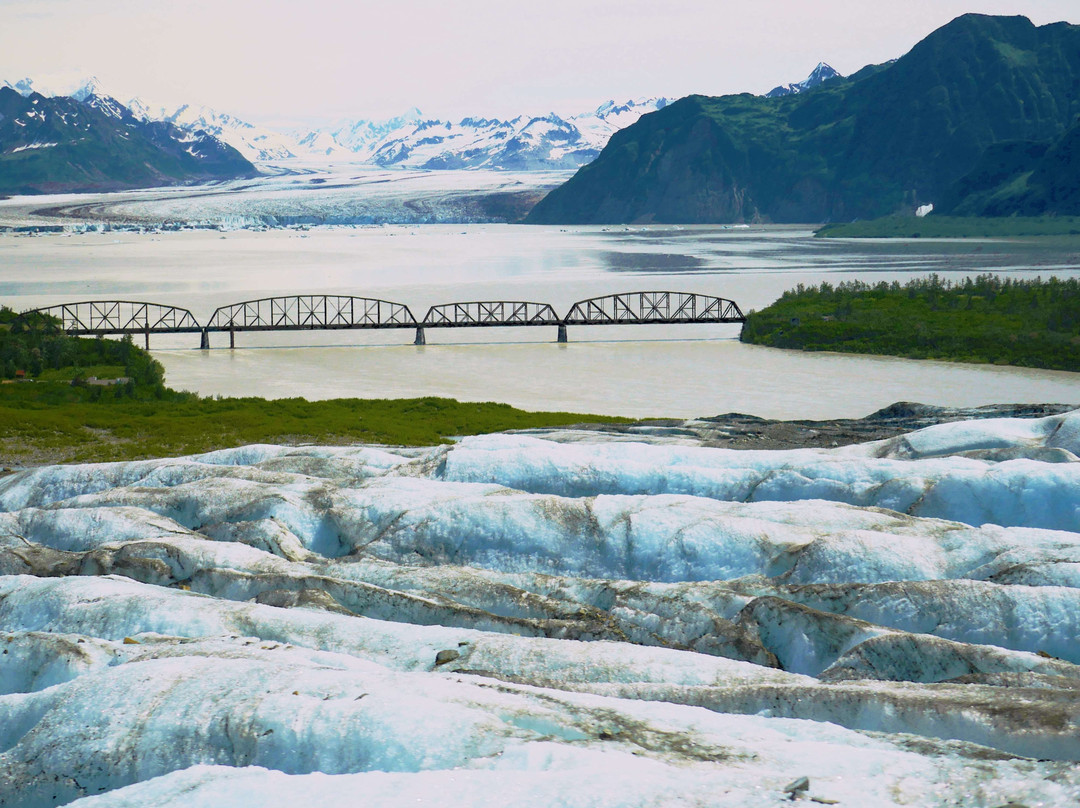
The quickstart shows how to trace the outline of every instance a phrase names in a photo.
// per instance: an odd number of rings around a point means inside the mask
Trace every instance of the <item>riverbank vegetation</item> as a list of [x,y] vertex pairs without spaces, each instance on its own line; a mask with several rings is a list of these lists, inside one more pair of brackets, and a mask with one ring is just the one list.
[[924,217],[908,216],[891,216],[855,222],[828,224],[815,231],[815,236],[825,238],[1015,238],[1041,236],[1073,237],[1080,245],[1080,217],[1072,216],[1005,217],[962,217],[930,215]]
[[[399,400],[342,399],[311,402],[302,399],[208,398],[167,388],[161,365],[129,340],[89,339],[65,336],[46,318],[24,323],[9,309],[0,309],[0,365],[6,382],[0,385],[0,468],[39,463],[112,461],[195,453],[252,443],[283,443],[433,445],[460,436],[514,429],[563,426],[583,422],[624,422],[628,419],[558,412],[528,412],[498,403],[468,403],[433,397]],[[88,383],[89,376],[126,380],[118,384],[102,385]]]
[[897,282],[872,285],[857,281],[808,287],[801,285],[784,293],[778,301],[761,311],[749,313],[741,334],[742,342],[813,351],[833,351],[1012,365],[1080,372],[1080,283],[1077,279],[1019,280],[986,275],[951,283],[933,275],[901,285]]
[[188,454],[253,443],[314,443],[332,445],[367,443],[422,446],[446,442],[452,437],[517,429],[561,426],[586,422],[625,422],[618,418],[579,414],[523,411],[498,403],[469,403],[433,397],[401,400],[340,399],[310,402],[300,398],[276,400],[252,398],[211,399],[165,389],[163,397],[112,397],[108,393],[94,397],[95,388],[79,388],[60,382],[4,385],[0,390],[0,466],[48,462],[95,462]]
[[122,340],[91,339],[77,338],[66,335],[55,318],[37,313],[21,316],[8,307],[0,307],[0,380],[10,380],[18,378],[81,383],[90,377],[114,379],[122,378],[126,381],[111,391],[114,397],[134,396],[137,387],[144,393],[157,394],[164,383],[163,367],[146,352],[134,346],[130,336]]

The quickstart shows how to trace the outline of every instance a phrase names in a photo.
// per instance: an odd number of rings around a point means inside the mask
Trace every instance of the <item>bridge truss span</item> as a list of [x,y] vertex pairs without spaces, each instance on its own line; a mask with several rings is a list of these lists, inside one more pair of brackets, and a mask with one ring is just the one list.
[[190,333],[202,331],[201,327],[188,309],[148,302],[115,300],[111,301],[85,301],[61,304],[22,312],[21,317],[38,314],[54,318],[60,322],[60,329],[70,335],[140,334],[161,333]]
[[561,324],[561,320],[550,304],[521,301],[477,301],[448,303],[430,307],[421,325],[425,327],[474,327],[497,326],[557,326]]
[[579,301],[573,305],[563,322],[567,325],[593,325],[667,323],[673,324],[692,323],[740,323],[745,321],[745,317],[735,302],[724,298],[689,292],[659,291],[643,291],[641,292],[620,293]]
[[349,296],[327,295],[303,295],[283,297],[273,297],[241,302],[218,308],[207,323],[206,331],[238,331],[368,329],[414,327],[418,324],[407,305],[386,300]]
[[[188,309],[148,302],[115,300],[81,301],[28,310],[19,315],[27,326],[54,329],[73,335],[145,335],[147,349],[151,334],[195,332],[201,334],[201,348],[210,348],[210,332],[229,332],[229,347],[236,347],[236,332],[356,329],[390,329],[415,328],[415,344],[424,345],[426,328],[557,326],[559,342],[567,342],[567,325],[722,323],[740,323],[746,320],[735,301],[692,292],[638,291],[597,297],[576,302],[565,317],[560,317],[550,304],[530,301],[476,301],[447,303],[431,306],[419,322],[406,304],[386,300],[344,295],[298,295],[269,297],[239,302],[217,308],[205,325],[200,325]],[[44,323],[34,320],[34,316],[49,318]]]

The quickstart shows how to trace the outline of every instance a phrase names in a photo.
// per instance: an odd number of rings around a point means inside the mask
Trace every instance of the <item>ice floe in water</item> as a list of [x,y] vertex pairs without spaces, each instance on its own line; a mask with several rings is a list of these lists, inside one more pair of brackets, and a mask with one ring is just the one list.
[[490,435],[430,449],[249,446],[184,458],[28,470],[0,481],[0,806],[291,806],[301,804],[399,805],[451,800],[465,806],[781,805],[793,798],[845,805],[1066,805],[1080,800],[1080,412],[1038,419],[998,419],[939,425],[893,439],[835,450],[746,451],[615,441],[561,443],[518,435]]

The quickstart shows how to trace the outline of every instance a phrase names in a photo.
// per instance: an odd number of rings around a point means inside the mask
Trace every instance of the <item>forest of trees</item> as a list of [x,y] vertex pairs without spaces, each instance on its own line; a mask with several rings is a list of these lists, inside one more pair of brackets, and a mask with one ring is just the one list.
[[57,319],[36,313],[22,316],[8,307],[0,307],[0,378],[13,379],[22,375],[29,379],[39,378],[51,371],[69,371],[51,375],[55,378],[70,379],[77,384],[97,368],[107,368],[130,380],[127,384],[117,386],[116,395],[133,394],[138,390],[159,393],[164,391],[164,372],[162,366],[146,352],[134,345],[129,335],[121,340],[98,338],[90,339],[69,336],[63,333]]
[[745,342],[784,348],[848,352],[1014,365],[1080,372],[1080,279],[1015,279],[986,274],[953,283],[934,274],[902,284],[898,282],[871,284],[855,281],[809,287],[801,285],[784,293],[772,306],[749,314],[740,338]]

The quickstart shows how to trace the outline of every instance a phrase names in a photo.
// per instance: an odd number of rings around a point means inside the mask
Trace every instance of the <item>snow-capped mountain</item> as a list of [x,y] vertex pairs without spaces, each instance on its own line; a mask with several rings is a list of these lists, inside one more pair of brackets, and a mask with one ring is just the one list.
[[307,154],[288,134],[257,126],[205,106],[183,104],[178,106],[171,106],[149,103],[136,96],[123,105],[95,76],[78,78],[40,79],[24,78],[15,82],[3,81],[0,86],[10,87],[26,97],[35,92],[47,97],[67,97],[101,110],[112,117],[120,120],[128,113],[140,122],[165,122],[192,134],[203,133],[230,145],[251,162],[286,159]]
[[219,112],[207,106],[184,104],[173,108],[157,105],[149,105],[136,97],[127,104],[135,116],[143,120],[165,121],[188,131],[204,131],[231,145],[252,162],[287,159],[305,154],[305,149],[287,134],[263,127],[257,126],[228,114]]
[[465,118],[458,122],[438,120],[423,120],[392,133],[371,154],[370,161],[378,165],[433,169],[487,168],[514,170],[554,169],[575,169],[594,160],[614,132],[634,122],[644,114],[665,107],[669,102],[665,97],[624,102],[620,104],[610,101],[591,112],[565,118],[553,113],[537,117],[519,116],[507,121],[484,118]]
[[232,148],[203,131],[187,131],[165,122],[139,120],[123,105],[93,83],[77,88],[77,94],[47,97],[35,91],[33,82],[25,81],[0,87],[0,192],[39,193],[121,189],[252,176],[256,169]]
[[6,80],[0,82],[0,86],[10,88],[27,98],[33,93],[37,93],[47,98],[61,96],[71,97],[83,103],[90,95],[107,96],[102,83],[95,77],[65,75],[33,78],[25,77],[13,82]]
[[621,104],[610,100],[593,111],[574,116],[570,119],[590,141],[602,148],[615,132],[636,122],[643,115],[664,108],[672,102],[669,98],[654,98],[629,100]]
[[[12,89],[25,97],[36,91],[33,86],[33,81],[27,78],[19,80],[13,83],[8,80],[4,80],[0,86]],[[50,95],[43,92],[42,95]]]
[[466,118],[457,123],[435,120],[423,121],[387,140],[372,154],[371,161],[379,165],[434,169],[487,168],[510,168],[520,170],[539,168],[574,168],[594,158],[593,149],[583,156],[576,153],[585,145],[580,130],[554,114],[541,118],[518,117],[508,121],[478,118]]
[[593,111],[565,118],[553,113],[542,116],[519,116],[509,120],[481,117],[468,117],[455,121],[423,117],[419,109],[413,108],[403,115],[384,121],[359,120],[342,123],[327,129],[298,133],[298,141],[308,153],[340,158],[344,156],[381,166],[432,169],[496,168],[509,170],[574,169],[594,160],[614,132],[631,124],[644,114],[665,107],[669,102],[665,97],[615,102],[610,100]]
[[108,93],[101,82],[94,76],[76,79],[55,78],[42,80],[25,77],[15,82],[5,81],[0,85],[14,90],[25,98],[29,98],[36,93],[45,98],[68,97],[85,105],[100,110],[108,116],[117,120],[123,119],[128,111],[125,106]]
[[319,130],[311,130],[295,138],[298,154],[309,157],[319,157],[351,159],[355,159],[350,151],[337,142],[333,135]]
[[842,77],[840,73],[824,62],[819,62],[818,64],[806,79],[800,82],[776,87],[764,95],[771,98],[795,94],[808,90],[834,78]]
[[414,107],[402,115],[386,120],[348,120],[323,128],[286,132],[259,126],[205,106],[189,104],[170,106],[149,103],[136,96],[124,106],[93,77],[77,80],[40,82],[28,78],[2,83],[25,96],[34,91],[49,96],[69,96],[119,119],[129,114],[139,121],[168,123],[190,133],[204,133],[230,145],[252,162],[280,161],[296,158],[346,160],[384,166],[432,169],[494,168],[512,170],[575,169],[594,160],[613,133],[670,103],[665,97],[606,102],[590,112],[564,117],[551,113],[540,116],[522,115],[509,120],[469,116],[457,122],[426,118]]
[[364,159],[368,159],[386,140],[399,131],[418,125],[424,119],[420,110],[414,107],[402,115],[382,121],[358,120],[343,122],[334,127],[330,133],[317,131],[321,135],[328,134],[338,146]]

